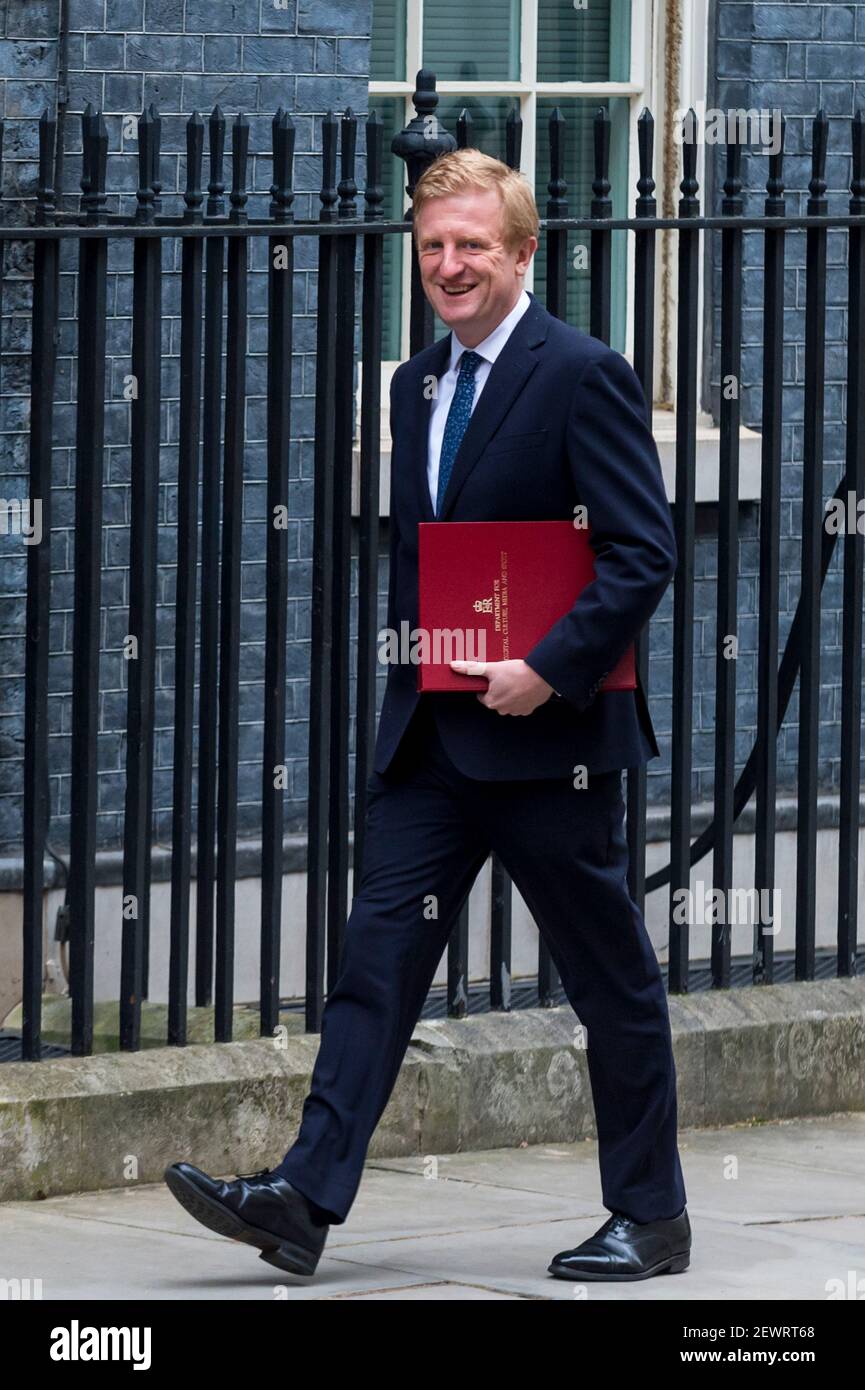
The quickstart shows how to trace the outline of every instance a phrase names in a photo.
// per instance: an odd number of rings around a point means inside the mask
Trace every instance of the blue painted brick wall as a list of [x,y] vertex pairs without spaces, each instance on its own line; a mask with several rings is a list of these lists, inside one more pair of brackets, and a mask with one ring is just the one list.
[[[231,148],[230,123],[241,109],[250,121],[250,216],[266,215],[271,194],[271,117],[280,104],[291,112],[296,127],[295,214],[317,216],[322,117],[328,108],[366,113],[371,1],[291,0],[287,7],[270,0],[69,0],[68,115],[65,121],[63,191],[76,194],[81,176],[80,114],[88,101],[104,110],[109,139],[107,188],[126,192],[108,199],[109,211],[131,211],[138,180],[137,141],[124,131],[124,119],[155,101],[162,118],[162,210],[183,205],[173,194],[185,184],[185,121],[194,108],[206,119],[217,102],[228,118],[227,151]],[[113,242],[110,249],[103,569],[103,652],[100,665],[99,843],[107,847],[121,842],[125,780],[126,670],[120,647],[128,626],[130,407],[122,398],[123,376],[131,370],[131,243]],[[289,830],[305,823],[315,359],[316,245],[304,238],[296,242],[292,428],[290,482],[287,746],[290,781],[285,804]],[[266,240],[251,240],[250,322],[242,564],[239,833],[255,833],[259,822],[265,617],[264,552],[265,525]],[[76,310],[75,247],[67,242],[61,258],[63,316],[57,389],[50,690],[52,844],[68,845],[73,573]],[[170,839],[173,696],[173,605],[176,550],[176,465],[179,328],[179,246],[166,242],[163,259],[165,371],[163,376],[154,834],[160,843]],[[57,3],[9,0],[0,6],[0,84],[6,115],[5,192],[32,200],[35,190],[38,115],[57,101]],[[0,779],[0,852],[15,852],[21,841],[23,725],[23,632],[26,550],[19,536],[0,536]],[[4,497],[26,496],[28,464],[30,253],[23,243],[6,252],[0,462]]]

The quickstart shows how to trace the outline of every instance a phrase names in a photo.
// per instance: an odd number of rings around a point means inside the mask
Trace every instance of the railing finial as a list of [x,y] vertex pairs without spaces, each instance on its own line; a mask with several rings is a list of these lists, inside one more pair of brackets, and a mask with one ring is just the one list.
[[39,120],[39,165],[35,217],[36,225],[44,225],[50,221],[55,208],[55,194],[53,186],[53,175],[56,129],[56,119],[52,118],[46,108]]
[[274,117],[272,125],[273,139],[273,168],[274,180],[271,186],[271,201],[268,213],[272,219],[281,222],[289,222],[293,220],[292,204],[295,196],[292,188],[293,176],[293,163],[295,140],[295,127],[288,112],[280,107]]
[[696,176],[698,141],[698,119],[692,106],[682,120],[682,152],[683,176],[680,184],[679,217],[699,217],[699,185]]
[[656,185],[652,175],[654,144],[654,119],[648,108],[644,107],[637,122],[639,175],[637,182],[637,197],[635,205],[635,216],[640,217],[656,217],[657,201],[653,195]]
[[383,213],[383,203],[384,193],[382,181],[383,155],[383,126],[379,113],[374,109],[369,112],[366,124],[366,183],[364,195],[366,219],[371,220],[382,218]]
[[522,133],[523,128],[519,102],[515,100],[506,120],[506,156],[505,161],[509,167],[519,171],[521,159]]
[[355,169],[357,132],[357,118],[349,106],[341,118],[341,177],[338,186],[339,203],[337,216],[341,219],[350,219],[357,216]]
[[591,217],[596,218],[609,218],[612,213],[612,204],[609,196],[611,187],[609,176],[610,141],[611,125],[608,110],[603,106],[598,108],[593,120],[594,176],[592,184],[593,194],[591,205]]
[[250,130],[249,123],[243,112],[238,112],[232,127],[232,185],[230,195],[230,207],[229,220],[233,223],[244,223],[249,219],[245,209],[248,199],[248,193],[246,188],[249,136]]
[[771,116],[770,143],[774,147],[769,157],[769,173],[766,184],[767,197],[764,206],[765,216],[784,216],[786,211],[784,195],[783,168],[786,121],[781,112],[773,112]]
[[[417,74],[413,103],[416,113],[404,129],[395,135],[391,144],[391,152],[405,161],[407,174],[406,192],[411,199],[418,181],[422,174],[439,155],[456,149],[457,143],[453,135],[444,129],[435,113],[439,100],[436,88],[435,73],[428,69],[420,69]],[[410,210],[406,217],[411,220]]]
[[828,209],[828,204],[825,195],[827,186],[825,176],[826,157],[828,145],[828,121],[825,111],[821,108],[815,116],[812,128],[812,175],[809,181],[809,197],[807,205],[807,215],[825,215]]
[[568,206],[566,198],[567,188],[564,172],[566,124],[560,109],[557,105],[550,114],[548,126],[550,176],[547,187],[549,197],[546,206],[546,218],[566,217],[568,213]]
[[185,222],[199,223],[202,217],[203,191],[201,186],[203,161],[204,127],[203,121],[198,111],[194,110],[187,122],[186,131],[187,151],[186,174],[186,185],[184,194],[185,210],[183,216]]
[[206,209],[207,216],[212,217],[224,216],[225,210],[224,194],[225,190],[223,167],[226,124],[224,114],[219,106],[215,105],[211,114],[208,125],[209,135],[209,166],[208,199]]
[[336,178],[338,124],[333,112],[329,109],[322,121],[322,183],[319,195],[320,206],[319,217],[320,222],[329,222],[335,220],[336,214],[334,205],[337,203],[338,193]]

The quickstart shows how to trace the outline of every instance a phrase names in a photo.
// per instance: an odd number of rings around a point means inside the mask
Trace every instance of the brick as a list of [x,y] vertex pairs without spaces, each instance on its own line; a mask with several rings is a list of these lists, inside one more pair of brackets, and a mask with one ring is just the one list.
[[806,74],[809,79],[820,78],[838,78],[841,74],[848,79],[865,77],[865,50],[857,45],[842,45],[830,43],[820,43],[808,45],[806,63]]
[[184,79],[178,75],[163,73],[147,73],[143,80],[143,105],[148,106],[154,101],[161,113],[191,109],[186,107],[182,99]]
[[125,47],[123,35],[94,34],[87,36],[85,44],[85,68],[92,70],[122,70],[125,65]]
[[300,76],[297,80],[297,104],[299,109],[306,112],[317,112],[324,113],[331,108],[335,112],[343,111],[349,104],[355,111],[365,110],[367,86],[365,82],[327,77],[314,77]]
[[851,41],[855,38],[856,17],[857,11],[861,11],[861,6],[830,4],[825,4],[823,8],[822,37],[826,40],[844,40]]
[[145,0],[144,20],[146,31],[150,33],[167,32],[179,34],[183,32],[183,22],[184,0]]
[[753,31],[756,37],[780,38],[789,41],[797,39],[815,39],[820,37],[821,27],[821,12],[822,6],[798,4],[767,4],[759,3],[754,5],[753,24]]
[[370,51],[369,40],[361,39],[342,38],[338,40],[337,57],[337,72],[342,73],[365,75],[369,73]]
[[751,3],[721,3],[718,8],[718,38],[729,38],[740,39],[752,37],[754,32],[754,13],[755,5]]
[[287,74],[311,71],[312,43],[307,38],[283,37],[247,36],[243,41],[243,71],[248,72]]
[[256,7],[247,0],[186,0],[185,24],[187,32],[246,34],[257,29],[257,17],[254,12]]
[[124,33],[143,28],[144,14],[144,0],[106,0],[105,27],[107,31],[115,31]]
[[716,62],[718,79],[727,79],[745,77],[751,75],[752,61],[752,46],[748,43],[729,40],[719,40],[716,46]]
[[789,46],[782,42],[764,42],[753,45],[752,55],[751,76],[755,80],[783,78],[788,75],[788,56]]
[[336,39],[318,38],[315,41],[315,73],[336,73]]
[[1,84],[5,95],[5,114],[7,119],[13,119],[29,117],[41,117],[43,110],[53,108],[55,96],[54,84],[47,82],[23,82],[9,81]]
[[297,23],[296,0],[278,0],[260,0],[260,29],[262,33],[275,32],[292,34],[296,32]]
[[217,103],[227,116],[232,116],[237,112],[254,110],[257,104],[258,86],[254,77],[239,77],[228,74],[223,75],[187,76],[183,79],[182,109],[189,111],[196,109],[203,115],[208,115]]
[[372,13],[372,0],[353,0],[349,7],[341,0],[298,0],[297,28],[299,33],[311,33],[323,35],[369,35],[371,31]]
[[241,71],[241,38],[229,34],[221,35],[208,35],[204,37],[203,54],[203,64],[205,71],[222,73],[237,72]]
[[104,22],[104,0],[68,0],[68,20],[70,30],[101,30]]
[[55,39],[58,33],[59,19],[59,0],[5,0],[6,20],[5,33],[8,38],[23,37],[29,39],[41,38]]
[[104,89],[104,108],[106,112],[120,112],[138,115],[143,108],[143,77],[139,74],[123,74],[106,74]]
[[0,42],[0,76],[30,81],[54,76],[56,71],[56,45],[47,41],[4,40]]
[[202,70],[203,43],[199,36],[164,36],[151,34],[143,36],[132,35],[126,41],[126,69],[153,72],[193,72]]

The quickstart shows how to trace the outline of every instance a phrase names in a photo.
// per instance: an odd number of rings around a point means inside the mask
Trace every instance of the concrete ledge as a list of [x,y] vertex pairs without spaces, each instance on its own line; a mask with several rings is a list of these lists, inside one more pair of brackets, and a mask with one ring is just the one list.
[[[235,1174],[277,1163],[296,1133],[319,1043],[318,1034],[265,1039],[9,1064],[0,1067],[0,1200],[24,1199],[158,1181],[168,1162],[187,1159],[215,1174]],[[392,1096],[369,1148],[370,1159],[577,1140],[594,1135],[594,1118],[585,1054],[575,1044],[576,1018],[569,1006],[419,1023]],[[851,979],[733,990],[670,998],[682,1128],[865,1109],[865,979]]]
[[[43,1044],[58,1044],[67,1048],[71,1045],[72,996],[42,995],[41,1036]],[[120,1050],[119,1002],[100,1001],[93,1005],[93,1054]],[[141,1007],[140,1043],[141,1049],[166,1048],[168,1033],[168,1004],[142,1000]],[[211,1044],[215,1036],[215,1006],[191,1006],[187,1007],[187,1044]],[[260,1039],[260,1012],[257,1005],[236,1004],[232,1011],[232,1027],[233,1041],[248,1041]],[[304,1034],[305,1015],[298,1009],[279,1011],[279,1027],[289,1034]],[[3,1027],[20,1032],[23,1028],[23,1005],[19,1004],[2,1021]]]

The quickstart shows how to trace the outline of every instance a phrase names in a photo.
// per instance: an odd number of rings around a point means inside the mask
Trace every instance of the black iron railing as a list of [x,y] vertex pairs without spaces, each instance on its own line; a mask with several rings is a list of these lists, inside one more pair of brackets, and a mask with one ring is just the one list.
[[[51,612],[51,466],[61,243],[78,245],[78,357],[69,938],[73,1052],[92,1049],[98,721],[108,246],[116,237],[133,239],[133,400],[129,632],[137,640],[138,658],[129,663],[121,980],[119,982],[121,1048],[139,1047],[142,1000],[147,997],[153,787],[156,528],[160,454],[161,252],[166,240],[182,244],[169,1043],[185,1043],[192,847],[196,841],[195,1002],[215,1004],[215,1040],[232,1038],[237,843],[240,528],[246,391],[248,252],[254,238],[268,238],[266,672],[261,780],[261,1034],[271,1034],[278,1023],[284,814],[276,770],[285,765],[287,532],[275,519],[288,505],[294,262],[296,238],[313,238],[317,246],[314,551],[311,596],[306,974],[306,1028],[318,1031],[325,991],[335,980],[347,910],[351,833],[349,715],[355,715],[353,862],[361,861],[375,714],[379,552],[379,417],[385,239],[410,232],[410,221],[382,218],[383,127],[374,113],[366,122],[366,183],[360,212],[355,181],[356,117],[322,121],[322,185],[318,220],[296,221],[292,209],[293,133],[291,118],[280,109],[273,120],[273,184],[268,218],[246,213],[249,126],[241,114],[231,125],[231,185],[226,208],[223,168],[226,121],[217,107],[209,121],[209,185],[201,189],[205,125],[196,113],[187,124],[187,184],[179,214],[162,213],[159,182],[159,116],[153,107],[139,121],[140,182],[132,218],[107,213],[105,120],[88,106],[83,118],[84,176],[79,214],[59,214],[51,187],[55,125],[46,112],[40,123],[40,170],[35,226],[0,229],[0,242],[30,240],[34,245],[30,495],[43,503],[43,542],[29,549],[27,572],[23,1056],[40,1057],[43,869],[48,827],[48,633]],[[699,129],[692,111],[683,124],[683,178],[677,218],[657,218],[652,175],[654,121],[647,110],[637,120],[640,168],[634,218],[612,219],[608,180],[609,120],[602,108],[595,119],[595,178],[589,219],[569,215],[564,169],[565,122],[555,111],[549,129],[549,195],[541,235],[546,240],[548,309],[565,318],[568,235],[588,231],[591,240],[591,333],[610,341],[613,231],[634,235],[634,367],[652,402],[656,234],[668,228],[677,233],[676,501],[672,504],[679,560],[674,582],[673,734],[670,865],[645,877],[646,767],[628,772],[630,884],[639,906],[654,888],[670,885],[670,989],[689,989],[689,927],[673,919],[673,894],[688,886],[690,866],[714,852],[713,887],[732,887],[733,822],[756,791],[756,890],[772,892],[775,876],[776,738],[798,674],[800,693],[797,851],[796,978],[812,978],[815,969],[818,713],[820,696],[819,592],[837,538],[822,526],[822,411],[827,238],[830,228],[845,229],[848,247],[847,470],[835,494],[863,496],[865,139],[861,113],[852,120],[853,182],[849,216],[828,216],[824,176],[828,122],[821,112],[813,122],[813,167],[806,216],[786,216],[783,183],[783,120],[770,158],[765,215],[745,218],[740,181],[741,144],[730,142],[721,216],[701,216],[695,172]],[[762,229],[765,251],[758,740],[735,782],[736,661],[724,659],[719,646],[736,631],[739,393],[721,393],[714,820],[692,845],[692,753],[696,385],[700,240],[708,229],[721,229],[721,376],[739,379],[745,230]],[[807,307],[801,598],[779,669],[779,508],[781,478],[783,303],[785,232],[804,228],[807,237]],[[863,604],[861,534],[845,535],[837,972],[855,974]],[[419,73],[416,118],[393,144],[407,164],[409,193],[428,162],[455,141],[431,121],[437,101],[432,74]],[[356,326],[360,314],[361,405],[356,706],[350,710],[351,497]],[[503,865],[493,862],[490,1007],[509,1008],[511,886]],[[468,905],[462,906],[448,949],[448,1011],[466,1009]],[[412,253],[411,351],[432,338],[431,314]],[[730,933],[721,923],[712,931],[712,983],[730,985]],[[773,981],[773,935],[755,930],[751,979]],[[538,1002],[550,1003],[558,992],[554,968],[542,941],[538,968]],[[515,109],[502,153],[512,167],[519,167],[521,122]],[[637,661],[648,689],[650,632],[639,635]],[[198,725],[193,720],[196,636],[200,645]],[[470,143],[470,122],[460,118],[456,144]],[[198,751],[198,803],[193,803],[193,758]],[[356,265],[360,250],[363,291],[356,303]],[[196,606],[196,567],[201,564],[201,602]]]

